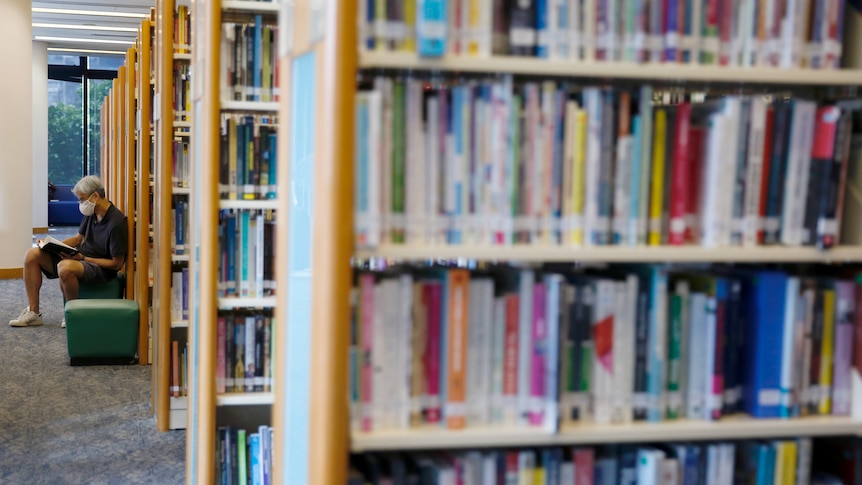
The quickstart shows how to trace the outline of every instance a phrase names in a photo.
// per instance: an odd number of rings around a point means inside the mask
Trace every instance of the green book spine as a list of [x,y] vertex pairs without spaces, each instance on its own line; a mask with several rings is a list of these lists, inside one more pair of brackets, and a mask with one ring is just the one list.
[[679,294],[673,294],[670,299],[670,314],[668,330],[668,351],[667,384],[668,397],[666,418],[670,420],[681,418],[682,404],[680,392],[680,369],[681,365],[680,352],[681,346],[683,297]]
[[404,80],[399,80],[394,82],[393,91],[393,108],[392,179],[392,210],[394,222],[392,229],[392,243],[404,243],[405,222],[404,218],[405,206],[406,162],[405,144],[406,134],[406,122],[405,115],[406,93]]
[[241,485],[248,484],[248,472],[247,455],[246,451],[247,447],[246,438],[246,431],[240,428],[237,432],[237,454],[238,476],[238,483]]

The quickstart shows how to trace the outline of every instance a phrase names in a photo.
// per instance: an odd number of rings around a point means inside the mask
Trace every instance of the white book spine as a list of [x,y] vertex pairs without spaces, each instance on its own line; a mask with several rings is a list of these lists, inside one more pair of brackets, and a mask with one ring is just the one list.
[[581,0],[566,0],[568,3],[569,25],[568,34],[568,58],[574,60],[581,60],[582,32],[582,24],[581,19],[582,15],[581,8]]
[[811,147],[816,106],[813,102],[794,100],[791,135],[783,209],[781,241],[784,245],[796,246],[801,245],[804,222],[805,205],[807,201],[808,182],[811,159]]
[[[731,244],[734,222],[733,208],[736,167],[732,164],[733,168],[722,170],[721,186],[719,190],[719,208],[722,221],[722,230],[718,236],[720,246],[726,246]],[[725,111],[727,124],[723,133],[725,137],[723,147],[727,147],[735,155],[740,143],[744,142],[740,136],[741,132],[740,125],[743,118],[742,113],[742,100],[738,97],[728,97],[725,101]],[[735,161],[735,157],[730,158]]]
[[406,82],[406,115],[407,127],[405,175],[406,192],[405,209],[407,215],[406,224],[405,241],[409,244],[416,244],[425,242],[424,232],[426,225],[424,206],[426,185],[425,172],[425,147],[422,125],[422,81],[411,79]]
[[796,393],[794,387],[795,378],[794,373],[795,361],[794,356],[797,321],[798,316],[796,312],[800,287],[800,281],[798,277],[789,277],[785,290],[785,310],[784,331],[782,345],[781,377],[780,381],[781,395],[781,408],[789,412],[795,404],[793,400]]
[[397,345],[400,352],[397,371],[401,373],[400,380],[395,381],[398,388],[398,400],[399,404],[398,415],[398,428],[407,430],[410,426],[412,370],[413,310],[413,277],[409,274],[402,274],[399,279],[400,286],[399,305],[400,314],[394,325],[399,331]]
[[693,64],[700,64],[700,56],[702,39],[702,26],[703,16],[702,11],[703,5],[703,1],[691,1],[692,8],[691,17],[691,44],[689,62]]
[[505,298],[499,297],[494,300],[492,332],[492,355],[491,378],[490,411],[490,422],[493,424],[499,424],[503,422],[503,384],[505,333],[505,315],[506,309]]
[[617,243],[623,245],[627,243],[628,237],[630,200],[631,164],[632,151],[634,141],[632,135],[626,135],[618,137],[617,144],[617,155],[615,172],[613,231]]
[[757,96],[751,99],[751,110],[748,149],[748,158],[746,166],[746,175],[744,209],[745,220],[743,234],[743,245],[748,246],[758,245],[757,236],[762,223],[760,217],[760,202],[766,122],[766,101],[761,97]]
[[380,243],[382,217],[381,216],[382,202],[381,196],[382,158],[381,134],[382,106],[382,95],[379,90],[367,93],[368,105],[368,159],[367,190],[369,195],[367,219],[368,237],[368,245],[374,247]]
[[385,401],[384,397],[385,381],[384,370],[386,355],[385,334],[387,330],[384,326],[386,322],[386,306],[388,302],[385,297],[385,287],[383,282],[375,284],[374,292],[374,314],[372,351],[372,362],[373,374],[372,381],[371,412],[372,430],[380,430],[385,429],[384,416],[384,407]]
[[581,42],[582,42],[583,53],[582,60],[587,61],[591,61],[595,60],[596,41],[596,0],[583,0],[583,7],[581,20],[582,30]]
[[[599,355],[597,351],[593,353],[592,372],[593,397],[595,401],[594,410],[594,420],[596,424],[611,424],[613,410],[612,408],[614,371],[613,348],[612,342],[610,352],[606,355]],[[594,316],[592,324],[594,333],[599,331],[599,325],[610,318],[612,329],[616,318],[616,287],[615,282],[608,280],[598,280]]]
[[483,328],[481,324],[482,314],[481,292],[482,282],[478,279],[470,279],[469,286],[468,311],[469,316],[468,335],[468,343],[466,373],[467,380],[466,385],[466,417],[468,426],[484,424],[480,416],[479,405],[481,388],[482,350],[484,343]]
[[587,246],[593,246],[592,231],[597,228],[599,213],[599,207],[598,200],[600,181],[601,140],[602,118],[602,108],[601,91],[597,88],[586,88],[584,92],[585,107],[588,114],[588,121],[586,147],[587,155],[586,159],[584,193],[584,241]]

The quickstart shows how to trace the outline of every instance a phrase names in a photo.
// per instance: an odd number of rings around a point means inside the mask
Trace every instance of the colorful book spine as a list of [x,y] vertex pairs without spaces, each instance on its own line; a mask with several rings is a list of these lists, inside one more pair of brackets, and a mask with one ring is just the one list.
[[686,227],[686,217],[688,201],[690,160],[689,152],[690,148],[689,140],[690,130],[691,104],[683,103],[676,107],[675,132],[676,141],[673,151],[671,206],[670,211],[670,222],[669,245],[681,245],[685,243]]
[[661,221],[663,208],[665,167],[666,132],[667,114],[665,109],[660,108],[655,111],[655,127],[653,143],[652,170],[649,212],[649,246],[661,245]]

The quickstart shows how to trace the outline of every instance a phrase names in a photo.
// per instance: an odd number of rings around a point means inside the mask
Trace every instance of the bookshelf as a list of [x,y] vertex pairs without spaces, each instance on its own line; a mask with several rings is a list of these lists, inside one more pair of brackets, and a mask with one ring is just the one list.
[[[218,470],[218,447],[228,429],[245,429],[248,435],[272,424],[273,391],[282,387],[268,369],[276,367],[259,360],[255,346],[253,370],[241,375],[236,361],[251,354],[242,351],[241,328],[245,331],[246,350],[252,337],[275,358],[276,350],[267,339],[281,331],[272,315],[276,304],[275,289],[283,287],[265,266],[276,246],[265,234],[274,234],[274,220],[280,205],[274,183],[263,178],[275,175],[275,134],[280,106],[271,100],[276,95],[275,66],[266,56],[274,57],[276,45],[268,36],[276,30],[281,3],[208,0],[193,2],[191,64],[194,70],[191,89],[191,166],[189,278],[191,303],[188,325],[189,349],[189,416],[187,436],[187,483],[214,484]],[[254,52],[247,67],[232,63],[233,52]],[[262,164],[272,167],[272,174]]]
[[155,352],[154,365],[154,380],[157,428],[161,431],[187,428],[188,402],[185,390],[187,379],[183,372],[183,357],[188,341],[188,318],[182,318],[184,275],[187,271],[189,259],[185,242],[185,223],[178,227],[187,217],[186,207],[192,190],[183,168],[183,153],[187,153],[191,137],[192,119],[187,107],[181,104],[186,99],[191,57],[189,42],[188,1],[160,0],[155,8],[154,116],[154,133],[153,250],[155,260],[153,288],[153,311]]
[[[582,79],[593,84],[640,81],[698,86],[720,84],[787,90],[794,86],[835,88],[853,93],[862,80],[862,66],[832,70],[786,69],[564,61],[505,56],[421,58],[413,54],[356,50],[358,4],[350,0],[330,4],[325,17],[312,6],[296,4],[290,8],[289,25],[293,26],[290,45],[281,53],[283,81],[281,151],[280,193],[304,189],[314,204],[312,232],[297,231],[297,217],[304,222],[306,213],[280,200],[278,237],[286,251],[278,254],[278,280],[311,301],[303,305],[297,298],[279,299],[276,316],[285,318],[286,329],[279,342],[277,368],[294,377],[287,377],[294,395],[304,396],[301,403],[278,391],[275,396],[273,420],[277,429],[293,430],[303,438],[277,437],[276,481],[281,483],[286,475],[308,483],[344,483],[348,466],[342,455],[331,451],[348,449],[353,452],[578,445],[587,444],[719,440],[777,437],[860,435],[859,396],[853,396],[853,416],[828,416],[793,419],[757,419],[736,415],[713,422],[685,420],[674,422],[565,426],[555,434],[530,429],[500,427],[451,430],[424,428],[371,432],[350,431],[348,413],[342,398],[346,384],[349,326],[350,259],[398,262],[460,261],[532,263],[724,263],[841,264],[862,262],[862,247],[851,243],[824,250],[807,247],[760,246],[752,247],[648,246],[610,246],[480,245],[382,244],[369,248],[345,243],[353,223],[353,147],[332,142],[354,137],[354,103],[357,71],[391,77],[416,75],[432,84],[465,76],[510,74],[530,78]],[[300,263],[308,264],[302,276],[297,269]],[[845,46],[845,57],[849,59],[853,46]],[[309,239],[314,250],[303,254]],[[313,158],[314,168],[302,164]]]
[[150,19],[146,19],[141,22],[136,41],[136,48],[139,55],[136,67],[136,88],[137,108],[135,114],[136,151],[135,166],[137,185],[135,192],[135,224],[137,229],[135,239],[136,252],[135,257],[136,267],[135,298],[141,308],[139,324],[139,362],[152,363],[153,339],[151,312],[152,303],[150,290],[152,273],[151,251],[152,243],[150,235],[151,222],[152,188],[150,184],[152,175],[151,160],[153,146],[151,126],[152,112],[152,86],[151,82],[153,25]]

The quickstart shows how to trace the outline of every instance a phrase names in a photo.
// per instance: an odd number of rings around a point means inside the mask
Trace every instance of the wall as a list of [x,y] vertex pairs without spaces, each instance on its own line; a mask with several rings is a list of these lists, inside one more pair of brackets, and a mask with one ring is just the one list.
[[32,63],[31,0],[1,0],[0,5],[0,45],[6,46],[3,53],[4,75],[0,76],[0,163],[0,243],[0,276],[10,276],[10,269],[22,268],[23,254],[32,244],[33,212],[28,206],[33,199],[33,148]]
[[47,93],[48,85],[47,42],[32,42],[32,75],[33,97],[32,110],[33,122],[32,126],[33,146],[33,193],[32,197],[33,211],[33,228],[44,228],[48,226],[47,206],[48,194],[47,186],[48,176],[48,97]]

